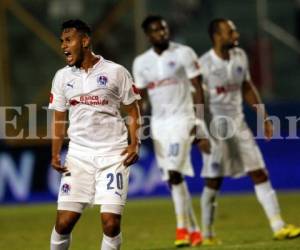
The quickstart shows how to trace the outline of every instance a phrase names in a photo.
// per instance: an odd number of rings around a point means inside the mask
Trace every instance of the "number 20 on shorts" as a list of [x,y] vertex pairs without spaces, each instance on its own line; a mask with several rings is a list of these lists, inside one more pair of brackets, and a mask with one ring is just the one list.
[[110,190],[115,189],[115,185],[117,189],[122,190],[123,188],[123,177],[122,173],[118,173],[114,174],[112,173],[108,173],[106,177],[107,177],[108,181],[107,186],[107,190]]

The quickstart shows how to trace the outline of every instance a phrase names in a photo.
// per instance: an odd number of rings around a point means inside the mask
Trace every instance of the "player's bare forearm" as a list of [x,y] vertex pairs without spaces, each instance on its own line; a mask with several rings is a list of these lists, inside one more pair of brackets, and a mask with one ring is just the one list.
[[52,126],[52,157],[59,155],[63,144],[65,133],[65,132],[66,112],[64,112],[54,111],[53,114],[52,123],[51,128]]
[[263,123],[265,136],[267,140],[271,139],[273,135],[273,126],[272,122],[268,119],[267,120],[268,116],[267,111],[266,111],[264,106],[259,106],[263,104],[259,94],[256,88],[253,84],[253,83],[249,81],[245,81],[243,84],[243,96],[246,103],[258,113],[264,117]]
[[264,117],[267,118],[267,111],[266,113],[265,109],[261,110],[259,105],[262,105],[263,103],[259,94],[256,88],[253,84],[253,83],[249,81],[245,81],[243,84],[243,88],[242,89],[243,93],[243,97],[246,103],[253,109],[257,112],[262,112],[263,110]]
[[141,97],[141,98],[138,102],[139,108],[141,113],[143,114],[147,113],[148,108],[149,110],[150,103],[149,105],[149,100],[147,90],[146,88],[142,88],[144,89],[139,89],[139,93]]
[[128,116],[128,127],[130,139],[130,143],[126,149],[122,152],[122,156],[123,155],[127,154],[126,159],[125,157],[124,164],[125,166],[129,166],[135,163],[138,159],[138,155],[140,139],[139,138],[140,118],[140,113],[138,103],[136,100],[135,102],[129,105],[124,106],[124,109]]
[[203,107],[199,107],[196,105],[204,105],[204,95],[202,85],[202,78],[201,76],[197,76],[197,77],[190,79],[191,82],[195,90],[195,91],[193,94],[193,102],[194,104],[196,117],[200,119],[201,118],[203,118]]
[[190,79],[191,82],[194,88],[195,88],[195,93],[194,91],[193,98],[194,104],[204,104],[204,97],[202,85],[202,78],[201,76],[197,76],[197,77]]
[[64,139],[65,133],[66,113],[67,112],[63,112],[55,111],[53,112],[52,125],[51,123],[52,131],[52,156],[51,163],[52,167],[58,171],[59,172],[65,172],[67,171],[65,167],[61,166],[60,158],[60,154]]
[[138,103],[136,100],[135,102],[129,105],[124,106],[125,112],[127,113],[129,120],[128,128],[130,137],[130,144],[138,144],[139,142],[139,136],[140,118],[140,113]]

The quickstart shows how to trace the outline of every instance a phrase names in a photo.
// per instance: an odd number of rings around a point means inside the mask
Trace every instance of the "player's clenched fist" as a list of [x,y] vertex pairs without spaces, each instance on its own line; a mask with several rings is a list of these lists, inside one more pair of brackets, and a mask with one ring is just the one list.
[[272,138],[273,134],[273,125],[271,121],[269,120],[265,120],[264,125],[264,135],[265,133],[266,140],[270,140]]
[[61,162],[60,157],[56,156],[54,156],[53,158],[52,156],[51,165],[56,171],[57,171],[61,173],[67,172],[68,171],[66,167],[61,165]]
[[123,162],[126,167],[127,167],[135,163],[136,163],[139,158],[138,154],[139,150],[139,144],[129,144],[126,149],[120,154],[123,155],[127,155]]

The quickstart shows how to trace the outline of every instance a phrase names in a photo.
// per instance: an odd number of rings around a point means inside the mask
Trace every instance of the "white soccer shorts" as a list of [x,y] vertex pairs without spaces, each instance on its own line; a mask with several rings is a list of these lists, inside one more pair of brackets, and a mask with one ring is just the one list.
[[66,159],[65,165],[69,171],[62,175],[58,198],[58,202],[77,202],[93,204],[106,204],[125,205],[127,197],[129,177],[130,168],[124,166],[123,163],[125,156],[111,156],[105,157],[86,155],[77,155],[68,153]]
[[234,134],[229,138],[224,140],[213,137],[211,139],[211,154],[202,153],[203,157],[203,167],[201,172],[201,176],[210,178],[219,177],[223,177],[227,176],[232,177],[238,177],[243,176],[247,173],[259,169],[265,169],[265,164],[260,150],[257,144],[254,139],[251,131],[248,127],[244,119],[240,118],[240,119],[235,120],[236,130]]
[[162,176],[163,180],[168,180],[169,176],[168,171],[172,170],[188,176],[194,176],[194,173],[191,161],[190,153],[191,151],[191,146],[194,136],[191,136],[190,134],[193,124],[186,121],[181,122],[177,122],[175,127],[169,126],[152,126],[151,131],[152,131],[154,148],[157,161],[158,165],[162,172]]

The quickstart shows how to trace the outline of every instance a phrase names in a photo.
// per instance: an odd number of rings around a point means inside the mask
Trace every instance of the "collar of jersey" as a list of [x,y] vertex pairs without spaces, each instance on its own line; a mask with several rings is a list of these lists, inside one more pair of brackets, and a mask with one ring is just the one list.
[[153,47],[151,49],[152,53],[156,56],[159,57],[163,56],[166,52],[170,51],[175,47],[175,43],[171,41],[169,43],[169,47],[160,54],[160,55],[156,53]]
[[[105,60],[104,59],[102,56],[98,55],[97,55],[92,52],[92,53],[95,57],[99,58],[98,62],[95,64],[90,68],[89,68],[87,73],[89,73],[95,69],[97,67],[99,66],[97,65],[103,64],[101,63]],[[80,73],[84,71],[83,69],[78,68],[74,66],[71,67],[73,72]]]

